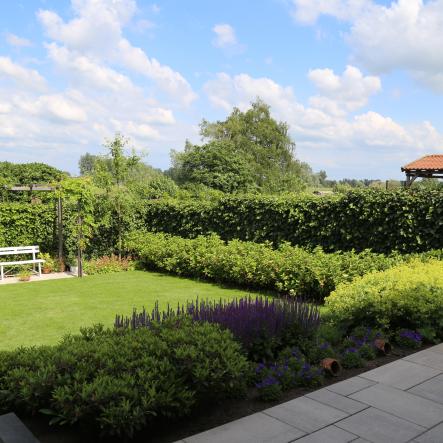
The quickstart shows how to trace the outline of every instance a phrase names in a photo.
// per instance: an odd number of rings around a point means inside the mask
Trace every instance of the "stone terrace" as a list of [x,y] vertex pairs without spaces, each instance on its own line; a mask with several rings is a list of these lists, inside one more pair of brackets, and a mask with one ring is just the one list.
[[393,443],[402,442],[443,443],[443,343],[352,378],[329,386],[293,400],[202,433],[183,439],[180,443],[287,443],[296,441],[298,443],[343,443],[352,442],[361,443],[368,442]]

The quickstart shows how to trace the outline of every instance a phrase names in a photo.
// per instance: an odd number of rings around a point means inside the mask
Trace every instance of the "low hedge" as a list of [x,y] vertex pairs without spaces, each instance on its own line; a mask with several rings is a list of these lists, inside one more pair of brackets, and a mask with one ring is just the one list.
[[341,284],[326,300],[330,318],[337,324],[346,325],[350,328],[359,325],[375,326],[393,330],[404,328],[425,332],[427,336],[436,336],[443,339],[443,265],[441,261],[431,260],[426,263],[418,260],[414,260],[409,263],[402,264],[385,271],[372,273],[356,279],[351,284]]
[[130,437],[137,431],[163,417],[171,418],[185,415],[200,402],[227,396],[244,394],[247,385],[249,366],[232,334],[214,324],[193,322],[183,319],[175,322],[165,322],[150,329],[126,330],[105,330],[99,326],[83,330],[81,334],[65,337],[59,345],[20,349],[10,352],[0,352],[0,410],[32,414],[43,413],[53,417],[49,423],[89,425],[107,435]]
[[406,259],[398,254],[387,256],[366,251],[360,253],[350,252],[325,253],[320,247],[310,251],[284,243],[276,250],[268,243],[258,243],[235,240],[226,243],[215,235],[198,237],[194,239],[187,239],[160,233],[137,232],[129,235],[126,246],[134,255],[138,256],[143,267],[170,272],[180,275],[208,279],[252,288],[267,289],[312,299],[321,300],[331,292],[339,283],[351,281],[355,276],[359,276],[374,270],[385,270]]

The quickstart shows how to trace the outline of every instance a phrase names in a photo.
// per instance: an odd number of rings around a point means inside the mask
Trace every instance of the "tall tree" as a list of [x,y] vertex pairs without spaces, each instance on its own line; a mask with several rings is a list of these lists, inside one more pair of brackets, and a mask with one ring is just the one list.
[[184,152],[172,152],[172,158],[173,168],[170,174],[181,180],[199,182],[218,189],[227,189],[231,191],[245,190],[252,186],[265,191],[296,190],[301,189],[308,173],[307,167],[294,158],[295,144],[289,135],[287,123],[277,121],[271,117],[269,106],[258,98],[247,111],[243,112],[236,107],[225,121],[208,122],[204,119],[200,125],[200,132],[205,144],[201,145],[192,145],[188,143]]

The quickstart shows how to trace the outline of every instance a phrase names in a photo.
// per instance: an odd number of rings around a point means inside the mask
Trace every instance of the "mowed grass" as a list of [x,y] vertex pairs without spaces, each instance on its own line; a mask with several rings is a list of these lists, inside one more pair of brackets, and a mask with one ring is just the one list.
[[13,284],[0,286],[0,349],[13,349],[19,346],[25,346],[57,343],[65,333],[78,332],[80,327],[101,323],[112,327],[116,313],[129,315],[134,307],[140,309],[144,306],[151,310],[158,299],[161,307],[166,307],[168,303],[174,307],[189,300],[194,300],[197,296],[201,299],[226,299],[257,294],[257,293],[222,287],[214,284],[150,272],[132,271],[103,275],[88,276],[82,279],[76,278]]

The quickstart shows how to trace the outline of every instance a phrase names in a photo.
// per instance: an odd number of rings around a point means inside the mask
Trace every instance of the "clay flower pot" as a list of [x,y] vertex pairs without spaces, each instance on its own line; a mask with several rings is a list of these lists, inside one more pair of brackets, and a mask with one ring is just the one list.
[[383,339],[377,339],[374,341],[374,345],[375,347],[381,354],[386,355],[391,353],[392,348],[389,342],[388,342]]
[[42,273],[45,274],[50,274],[52,271],[52,269],[50,268],[42,268]]
[[30,281],[31,277],[32,276],[22,276],[18,277],[18,280],[22,282],[25,282]]
[[334,376],[338,376],[341,371],[341,366],[339,362],[335,359],[331,358],[324,358],[326,359],[321,360],[320,365],[325,371],[327,373],[330,375]]

